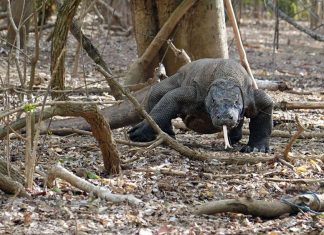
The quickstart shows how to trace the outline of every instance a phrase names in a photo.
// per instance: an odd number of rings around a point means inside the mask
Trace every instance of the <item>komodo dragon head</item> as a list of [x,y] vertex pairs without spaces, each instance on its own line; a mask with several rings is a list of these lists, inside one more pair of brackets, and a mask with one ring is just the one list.
[[229,128],[232,128],[238,125],[243,116],[244,105],[243,94],[240,86],[228,80],[218,80],[211,84],[209,88],[208,93],[205,99],[205,105],[214,126],[219,127],[225,125]]

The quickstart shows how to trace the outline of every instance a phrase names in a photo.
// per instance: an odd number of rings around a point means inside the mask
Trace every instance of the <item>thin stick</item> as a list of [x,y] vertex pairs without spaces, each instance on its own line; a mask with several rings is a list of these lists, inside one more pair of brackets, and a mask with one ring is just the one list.
[[258,87],[255,80],[253,75],[249,64],[247,58],[243,45],[235,16],[232,5],[231,0],[224,0],[225,5],[228,16],[232,26],[236,43],[237,47],[239,51],[240,60],[242,64],[246,69],[248,73],[251,77],[252,79],[253,87],[256,89],[258,89]]
[[290,161],[291,160],[289,156],[288,155],[290,151],[292,146],[296,141],[305,129],[301,124],[297,115],[296,116],[295,118],[297,126],[297,131],[292,137],[286,147],[284,151],[284,158],[286,161]]
[[265,178],[265,180],[275,182],[279,182],[296,183],[311,184],[318,183],[324,183],[324,178],[305,179],[290,179],[274,178]]

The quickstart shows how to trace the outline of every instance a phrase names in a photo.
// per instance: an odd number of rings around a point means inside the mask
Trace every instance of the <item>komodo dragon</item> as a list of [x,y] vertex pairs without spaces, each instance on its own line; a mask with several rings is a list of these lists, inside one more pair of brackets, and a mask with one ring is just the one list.
[[[242,128],[244,116],[251,119],[249,124],[250,134],[248,144],[242,148],[241,152],[250,152],[254,151],[269,152],[269,143],[272,127],[272,117],[273,101],[264,91],[253,88],[251,78],[240,64],[232,60],[226,59],[201,59],[185,65],[178,70],[178,72],[168,78],[153,86],[149,94],[146,108],[151,116],[163,131],[172,136],[176,135],[172,129],[171,120],[177,117],[181,117],[188,128],[203,134],[218,132],[222,130],[222,126],[225,125],[230,129],[229,134],[230,143],[233,144],[238,142],[242,137]],[[129,136],[132,141],[151,141],[156,138],[156,134],[149,124],[144,120],[133,127],[129,132]]]

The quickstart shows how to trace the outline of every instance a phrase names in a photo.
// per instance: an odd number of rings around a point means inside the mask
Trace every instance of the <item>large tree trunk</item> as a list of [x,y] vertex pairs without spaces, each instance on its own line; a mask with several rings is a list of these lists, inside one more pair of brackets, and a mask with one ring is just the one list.
[[[197,3],[183,19],[175,30],[174,44],[178,48],[184,49],[188,54],[192,60],[195,60],[203,58],[228,58],[228,51],[223,1],[211,0],[204,0]],[[176,1],[171,1],[172,5],[169,1],[157,1],[160,26],[161,27],[173,11],[177,6]],[[169,50],[163,62],[166,67],[167,74],[170,75],[174,74],[183,64],[175,58],[174,53]],[[165,49],[160,53],[163,56]]]
[[[156,14],[157,16],[157,12],[156,5],[154,0],[142,1],[144,0],[132,0],[131,3],[132,18],[133,22],[135,38],[136,39],[138,56],[140,57],[145,51],[145,50],[150,44],[153,39],[158,32],[159,29]],[[146,78],[152,77],[154,68],[158,66],[159,59],[157,55],[151,62],[146,71],[144,71],[144,77],[140,80],[132,82],[131,81],[127,81],[128,84],[133,84],[141,82],[145,82]]]
[[[223,1],[213,0],[204,0],[197,3],[186,15],[175,29],[171,37],[174,41],[175,46],[185,50],[193,60],[204,58],[228,58],[227,40],[226,33]],[[132,3],[133,25],[134,23],[136,41],[137,41],[138,54],[141,55],[145,50],[154,37],[157,32],[165,23],[173,12],[179,5],[183,1],[179,0],[174,0],[144,1],[146,2],[134,0]],[[183,63],[177,60],[172,52],[168,50],[162,63],[165,65],[168,76],[174,74]],[[141,78],[143,80],[127,81],[128,84],[143,82],[153,74],[154,68],[164,56],[167,47],[166,42],[164,46],[160,51],[160,56],[152,61],[151,65],[145,71],[145,77]],[[165,42],[168,38],[160,38]]]

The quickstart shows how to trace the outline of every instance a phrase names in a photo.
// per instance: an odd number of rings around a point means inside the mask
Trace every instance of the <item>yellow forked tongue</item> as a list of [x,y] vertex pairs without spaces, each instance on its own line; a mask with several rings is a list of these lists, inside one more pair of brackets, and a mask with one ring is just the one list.
[[225,144],[225,149],[229,148],[233,148],[232,147],[229,142],[228,135],[227,126],[225,125],[223,125],[223,132]]

